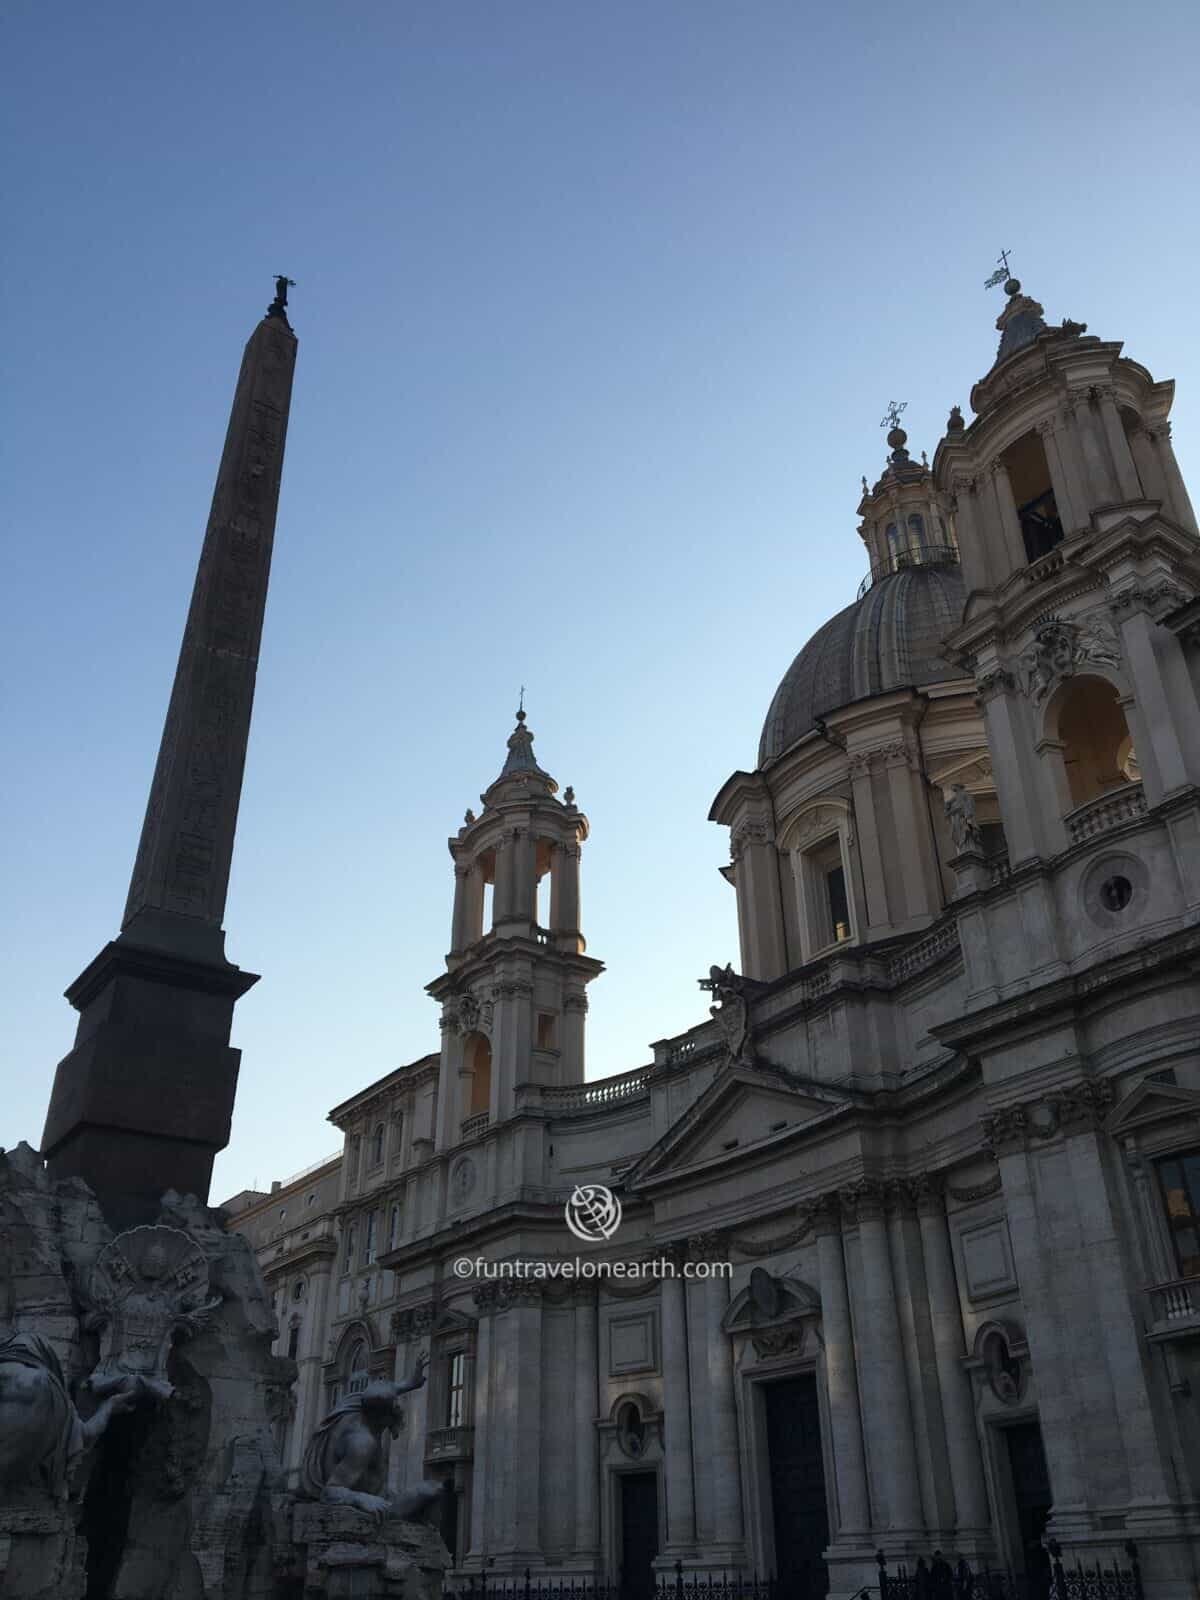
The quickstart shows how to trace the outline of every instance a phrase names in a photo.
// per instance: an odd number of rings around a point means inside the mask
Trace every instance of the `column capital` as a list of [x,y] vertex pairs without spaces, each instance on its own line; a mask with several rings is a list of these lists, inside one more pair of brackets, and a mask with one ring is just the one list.
[[806,1203],[802,1210],[802,1214],[807,1213],[807,1217],[817,1237],[841,1234],[843,1217],[843,1201],[839,1191],[829,1191]]
[[480,1317],[500,1315],[512,1309],[541,1305],[544,1295],[544,1286],[540,1281],[534,1280],[506,1278],[480,1285],[472,1294]]
[[839,1191],[844,1219],[851,1223],[884,1219],[887,1207],[887,1195],[885,1183],[873,1178],[863,1178]]
[[728,1259],[730,1247],[730,1234],[726,1231],[712,1229],[688,1237],[686,1244],[686,1255],[689,1262],[711,1262]]
[[977,694],[981,700],[986,701],[1001,695],[1007,695],[1017,688],[1017,680],[1013,672],[1005,667],[994,667],[977,676],[976,688]]
[[909,1178],[908,1185],[919,1216],[939,1216],[945,1213],[946,1179],[943,1172],[923,1172]]
[[392,1340],[397,1343],[421,1337],[431,1331],[436,1317],[437,1308],[433,1302],[428,1302],[421,1305],[405,1308],[392,1314],[389,1327]]

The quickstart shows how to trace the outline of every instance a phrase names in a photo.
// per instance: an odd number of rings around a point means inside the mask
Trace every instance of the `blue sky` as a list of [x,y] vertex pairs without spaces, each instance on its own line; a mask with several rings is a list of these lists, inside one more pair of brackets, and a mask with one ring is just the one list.
[[6,170],[3,677],[8,776],[2,846],[9,933],[0,1145],[39,1139],[54,1066],[74,1037],[63,989],[118,927],[242,345],[286,270],[300,349],[261,667],[227,920],[229,956],[264,979],[238,1006],[233,1040],[245,1052],[232,1145],[218,1163],[214,1197],[296,1170],[337,1146],[327,1107],[438,1042],[436,1010],[422,989],[443,968],[453,886],[445,840],[499,769],[522,682],[538,755],[591,817],[582,899],[589,950],[609,966],[591,990],[589,1076],[642,1065],[649,1043],[706,1015],[695,978],[737,954],[733,892],[718,876],[728,841],[705,815],[727,774],[750,765],[775,683],[812,630],[852,598],[864,566],[854,524],[860,476],[882,466],[884,405],[905,398],[911,449],[929,449],[994,354],[1001,291],[981,287],[1001,247],[1051,318],[1075,317],[1178,385],[1176,448],[1195,493],[1198,471],[1196,8],[1189,4],[807,5],[670,0],[146,4],[10,3],[0,9]]

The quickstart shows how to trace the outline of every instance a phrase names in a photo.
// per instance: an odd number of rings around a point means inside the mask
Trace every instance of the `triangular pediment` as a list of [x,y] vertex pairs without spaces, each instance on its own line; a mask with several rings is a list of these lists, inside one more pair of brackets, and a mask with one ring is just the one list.
[[1156,1125],[1200,1120],[1200,1093],[1171,1084],[1144,1080],[1111,1111],[1107,1123],[1107,1131],[1114,1136],[1126,1135]]
[[732,1064],[721,1073],[627,1174],[626,1183],[634,1188],[703,1168],[740,1159],[747,1151],[790,1138],[798,1128],[840,1111],[850,1102],[847,1095],[823,1085],[796,1082],[777,1070]]

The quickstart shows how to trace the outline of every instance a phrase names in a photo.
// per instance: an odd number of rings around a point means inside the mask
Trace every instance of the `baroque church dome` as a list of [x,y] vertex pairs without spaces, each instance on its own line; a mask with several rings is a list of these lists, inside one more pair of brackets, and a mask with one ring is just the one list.
[[821,627],[794,659],[774,695],[763,727],[758,756],[759,767],[778,757],[812,729],[819,718],[858,700],[904,688],[961,679],[963,673],[940,656],[941,641],[961,620],[966,596],[957,564],[911,564],[882,576],[858,599]]

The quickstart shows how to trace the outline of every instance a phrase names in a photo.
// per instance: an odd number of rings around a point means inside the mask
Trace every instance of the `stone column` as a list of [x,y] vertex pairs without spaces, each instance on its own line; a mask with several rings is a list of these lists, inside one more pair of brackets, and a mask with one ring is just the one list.
[[858,1332],[865,1413],[872,1418],[873,1437],[880,1439],[877,1482],[885,1503],[876,1510],[876,1530],[901,1540],[918,1539],[923,1532],[918,1465],[901,1330],[896,1307],[896,1296],[885,1213],[885,1190],[883,1184],[867,1178],[843,1193],[851,1215],[857,1218],[863,1279],[863,1314]]
[[1068,464],[1068,458],[1061,445],[1058,418],[1052,417],[1037,423],[1037,430],[1041,438],[1046,457],[1056,504],[1064,532],[1068,533],[1086,526],[1087,516],[1081,500],[1079,487]]
[[1074,1526],[1087,1525],[1084,1468],[1075,1432],[1074,1360],[1066,1328],[1060,1325],[1053,1286],[1054,1264],[1042,1238],[1032,1172],[1024,1146],[1024,1113],[1017,1107],[984,1118],[984,1134],[998,1156],[1005,1204],[1033,1368],[1038,1388],[1039,1416],[1053,1495],[1052,1528],[1060,1534]]
[[480,1314],[477,1325],[472,1419],[473,1425],[473,1455],[471,1481],[469,1559],[481,1562],[489,1551],[490,1524],[488,1513],[488,1500],[493,1470],[492,1447],[492,1405],[491,1372],[493,1324],[492,1314],[496,1285],[486,1285],[475,1292],[475,1301]]
[[[731,1341],[722,1324],[729,1304],[728,1279],[714,1275],[700,1283],[704,1307],[704,1345],[708,1364],[702,1389],[709,1412],[711,1449],[709,1476],[712,1487],[713,1538],[717,1549],[709,1553],[713,1559],[737,1568],[743,1557],[743,1529],[740,1474],[740,1456]],[[715,1233],[700,1235],[689,1242],[692,1260],[715,1263],[728,1259],[729,1237]]]
[[1059,814],[1049,814],[1049,806],[1043,802],[1041,773],[1028,728],[1022,724],[1028,713],[1027,702],[1016,694],[1016,681],[1006,668],[979,674],[977,684],[984,710],[988,742],[993,754],[993,767],[1010,862],[1013,866],[1040,854],[1052,854],[1066,846],[1066,834]]
[[560,1060],[561,1082],[565,1084],[580,1083],[584,1082],[586,1017],[588,1006],[586,991],[580,988],[569,990],[564,999],[564,1009],[561,1021],[562,1031]]
[[851,755],[850,759],[855,827],[862,873],[867,916],[867,937],[877,930],[886,930],[892,922],[888,904],[881,843],[875,804],[872,773],[876,758],[873,751],[860,751]]
[[955,514],[956,532],[965,585],[967,591],[986,590],[995,586],[995,578],[983,526],[977,489],[979,479],[962,475],[954,480]]
[[957,1536],[961,1539],[977,1541],[987,1538],[990,1519],[970,1381],[961,1364],[966,1353],[960,1303],[945,1210],[944,1181],[940,1174],[925,1174],[915,1185],[936,1363],[949,1462],[954,1491]]
[[1143,497],[1129,442],[1115,403],[1115,390],[1110,386],[1104,386],[1098,392],[1098,409],[1114,470],[1119,494],[1123,500],[1136,500]]
[[1147,499],[1159,501],[1165,514],[1171,516],[1171,496],[1155,444],[1154,434],[1150,427],[1141,424],[1131,435],[1130,443],[1144,495]]
[[1086,495],[1089,508],[1111,501],[1118,492],[1098,436],[1095,417],[1091,405],[1089,391],[1075,388],[1068,396],[1072,409],[1086,477]]
[[998,458],[989,464],[999,526],[1007,557],[1009,573],[1023,569],[1029,562],[1017,513],[1017,509],[1007,468],[1003,461]]
[[813,1214],[817,1238],[826,1384],[838,1505],[838,1523],[833,1537],[843,1543],[864,1538],[871,1525],[856,1362],[841,1232],[841,1206],[837,1194],[824,1196]]
[[1154,436],[1155,448],[1170,495],[1170,507],[1175,520],[1194,535],[1200,535],[1200,532],[1186,485],[1173,449],[1170,422],[1164,419],[1154,425]]
[[905,739],[884,750],[883,757],[898,839],[904,841],[904,847],[899,851],[901,875],[904,886],[906,919],[934,915],[941,909],[941,882],[932,853],[929,816],[924,798],[918,791],[918,776],[913,769],[914,754]]
[[1173,1514],[1169,1508],[1174,1492],[1168,1483],[1169,1449],[1156,1428],[1146,1362],[1154,1356],[1145,1346],[1142,1328],[1133,1315],[1130,1282],[1124,1269],[1109,1176],[1095,1125],[1109,1101],[1075,1103],[1068,1096],[1059,1115],[1067,1125],[1067,1152],[1075,1196],[1088,1197],[1090,1203],[1079,1205],[1080,1253],[1087,1264],[1093,1304],[1106,1308],[1099,1322],[1125,1457],[1133,1515],[1148,1518]]
[[541,1400],[542,1315],[540,1283],[506,1280],[499,1285],[498,1308],[493,1327],[495,1396],[504,1404],[505,1424],[503,1436],[492,1433],[491,1470],[497,1481],[493,1550],[510,1572],[541,1563],[540,1532],[542,1407]]
[[574,1302],[575,1366],[575,1556],[582,1561],[593,1563],[599,1554],[599,1474],[598,1441],[596,1430],[598,1358],[597,1341],[597,1293],[594,1287],[582,1286],[577,1289]]
[[494,853],[494,880],[492,918],[494,928],[513,917],[515,898],[516,850],[513,835],[509,830],[497,840]]
[[471,868],[468,863],[456,862],[454,869],[455,879],[451,934],[451,952],[457,952],[466,948],[472,941],[467,931],[467,909],[468,885]]
[[551,931],[556,937],[567,936],[571,948],[577,949],[580,918],[580,883],[581,849],[578,844],[560,843],[554,849],[552,857],[551,906],[550,917]]
[[[1194,781],[1180,736],[1181,725],[1186,721],[1185,712],[1194,717],[1196,706],[1178,641],[1155,623],[1145,597],[1136,586],[1115,596],[1111,608],[1120,629],[1123,648],[1138,709],[1151,748],[1137,747],[1147,801],[1151,806]],[[1175,684],[1168,684],[1165,669],[1176,665]]]
[[784,941],[784,922],[780,888],[779,862],[771,827],[763,819],[745,819],[732,831],[731,853],[736,866],[736,887],[742,931],[742,956],[745,975],[770,982],[788,970]]
[[[662,1280],[661,1297],[662,1345],[664,1400],[664,1473],[666,1500],[666,1552],[677,1559],[694,1553],[696,1531],[695,1520],[689,1382],[688,1371],[685,1282],[682,1276],[669,1276]],[[677,1268],[682,1259],[676,1255]]]

